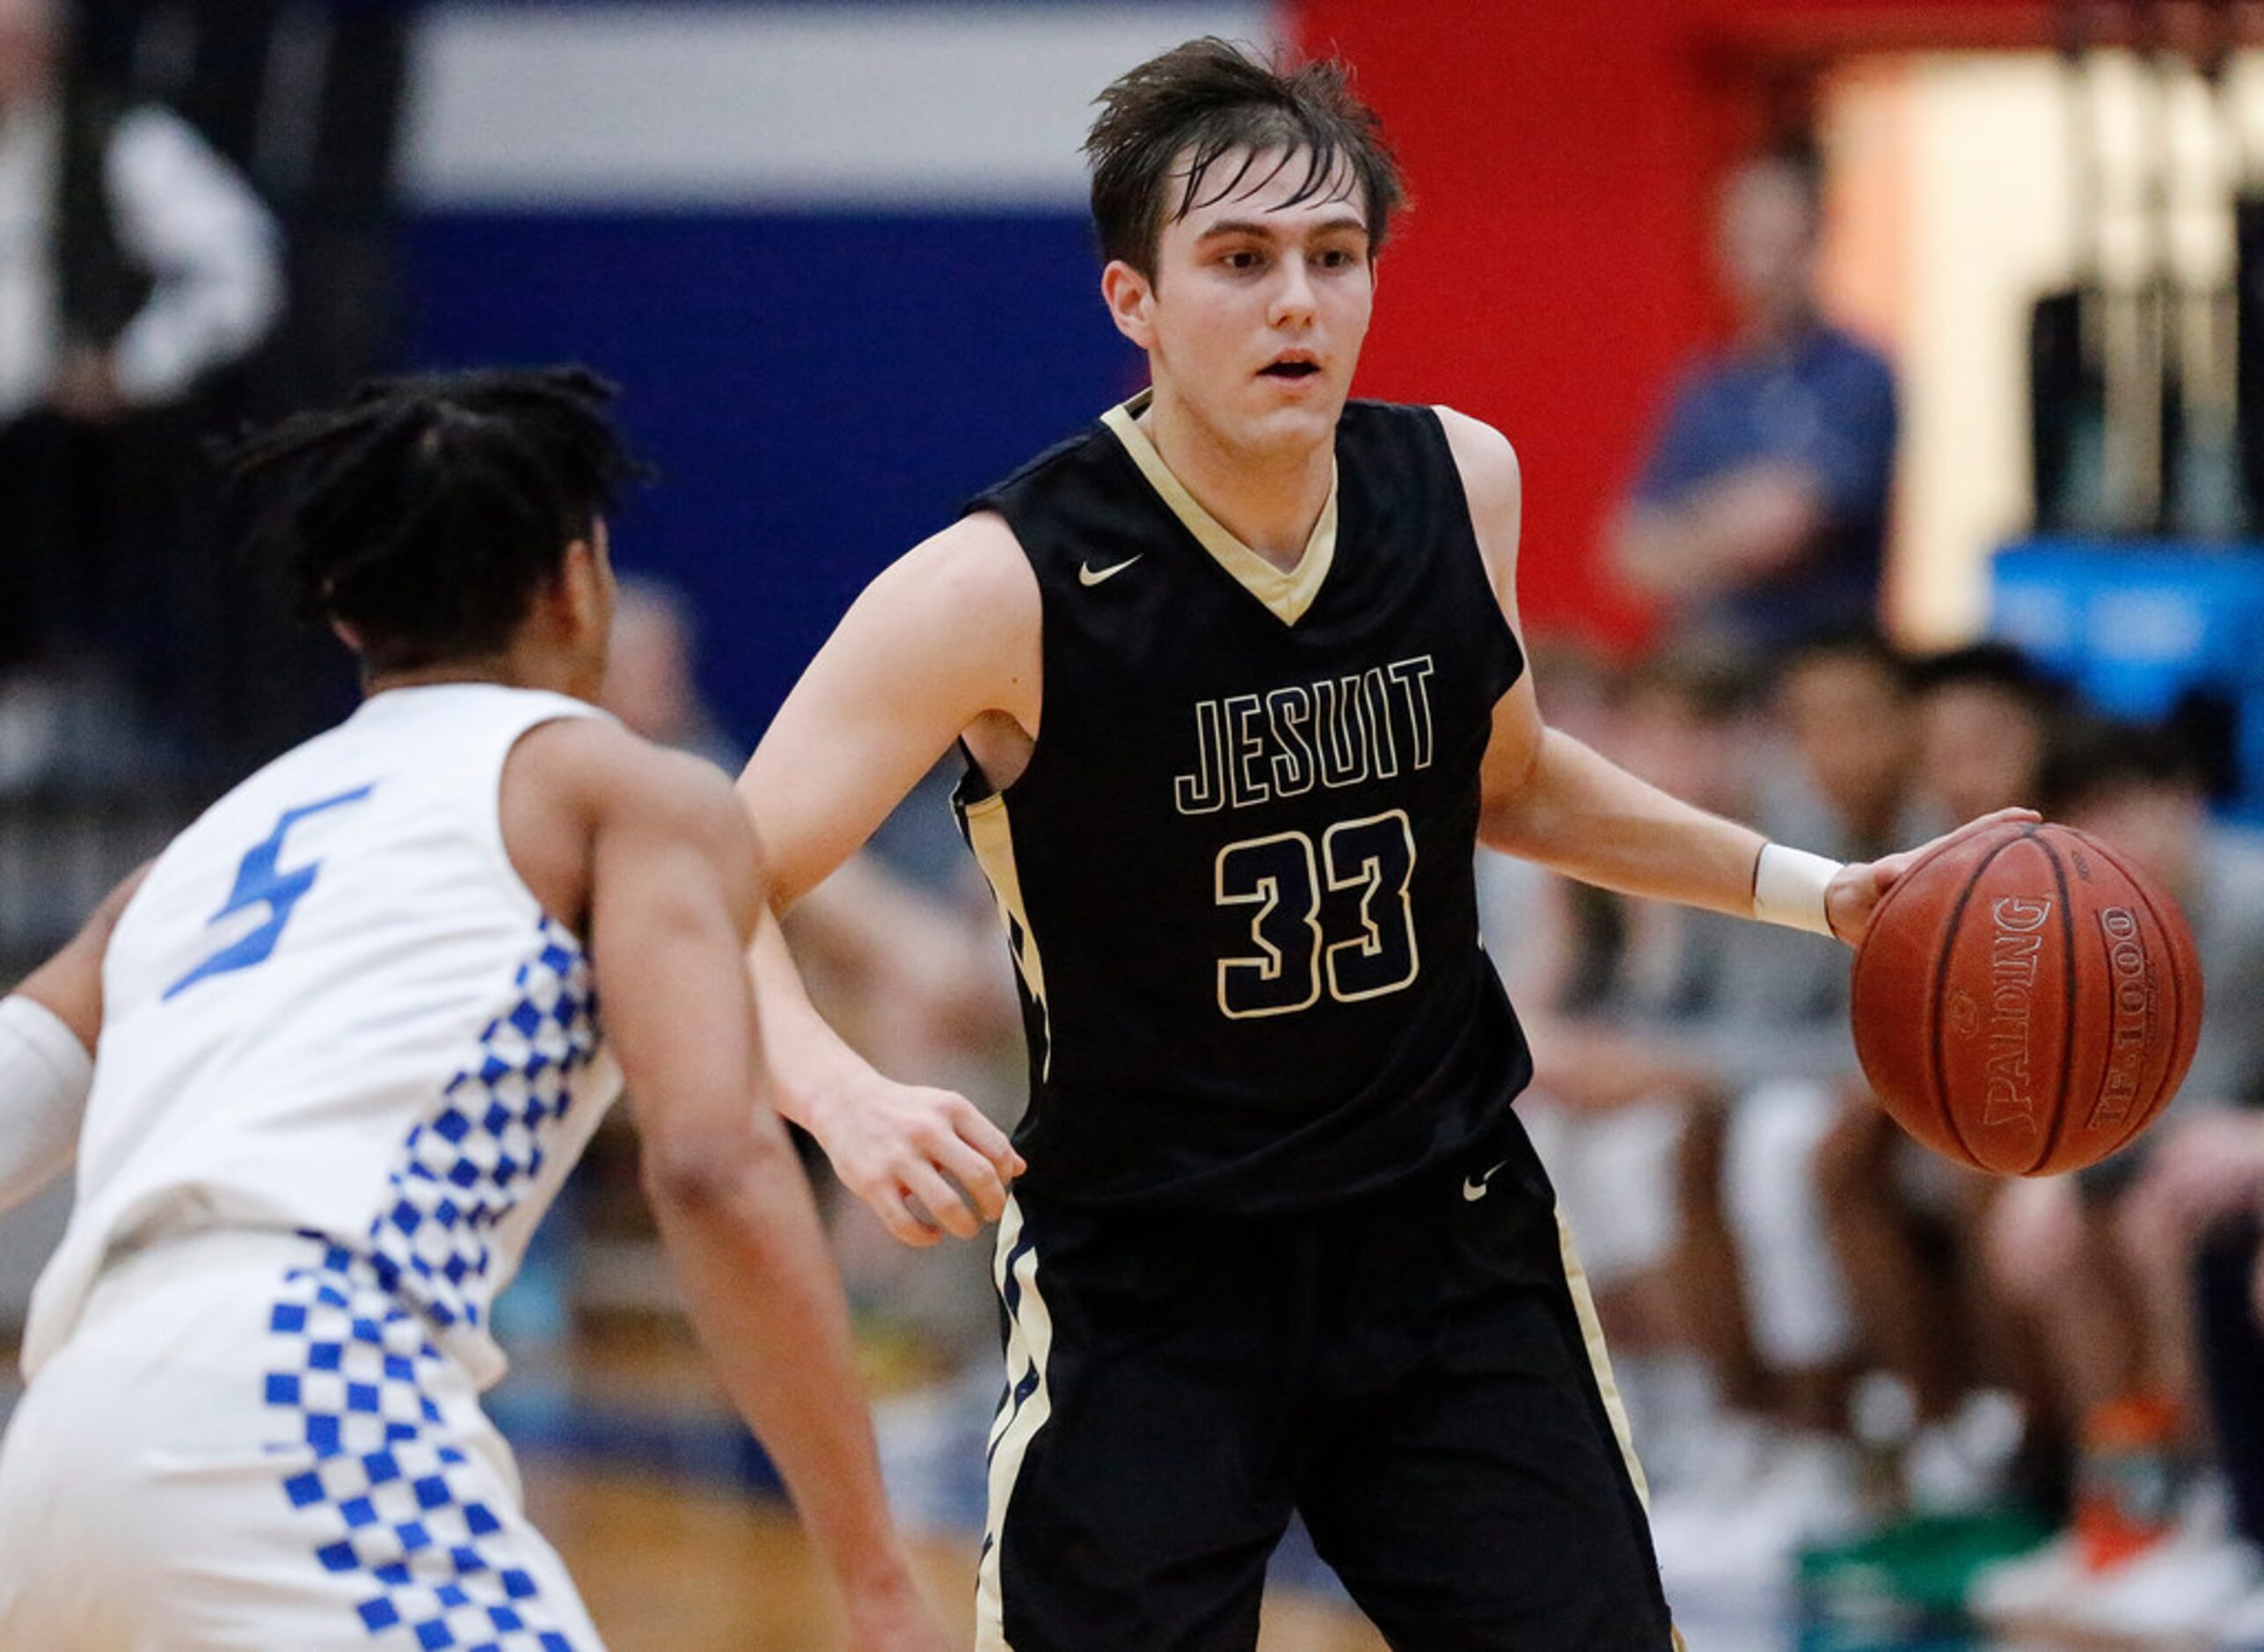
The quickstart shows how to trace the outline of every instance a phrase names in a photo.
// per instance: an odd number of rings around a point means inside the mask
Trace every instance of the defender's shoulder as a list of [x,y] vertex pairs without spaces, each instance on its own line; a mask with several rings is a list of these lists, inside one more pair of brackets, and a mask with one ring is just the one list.
[[703,837],[743,819],[728,775],[706,758],[656,744],[632,733],[610,717],[561,716],[532,726],[519,740],[508,764],[505,783],[552,791],[561,801],[578,803],[595,817],[610,821],[632,820]]

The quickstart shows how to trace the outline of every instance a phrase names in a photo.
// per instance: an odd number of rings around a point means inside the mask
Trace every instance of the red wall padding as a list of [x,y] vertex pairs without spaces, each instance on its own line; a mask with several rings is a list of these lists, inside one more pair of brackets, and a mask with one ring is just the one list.
[[1360,88],[1383,113],[1406,170],[1415,203],[1383,262],[1378,311],[1359,389],[1365,395],[1449,403],[1501,427],[1523,458],[1527,509],[1520,583],[1526,621],[1537,631],[1580,629],[1623,644],[1641,634],[1642,613],[1613,588],[1598,557],[1599,531],[1640,452],[1676,370],[1720,323],[1705,259],[1710,194],[1722,168],[1765,123],[1764,61],[1851,46],[2041,42],[2047,25],[2043,7],[2000,0],[1788,0],[1765,6],[1728,0],[1296,0],[1304,49],[1340,53],[1356,67]]

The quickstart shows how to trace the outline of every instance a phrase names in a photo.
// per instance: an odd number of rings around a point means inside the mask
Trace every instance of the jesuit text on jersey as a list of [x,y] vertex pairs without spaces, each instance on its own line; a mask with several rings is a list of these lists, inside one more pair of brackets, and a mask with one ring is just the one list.
[[1434,660],[1428,654],[1306,684],[1200,701],[1194,706],[1195,765],[1175,778],[1175,804],[1179,814],[1192,815],[1247,808],[1304,793],[1317,786],[1340,788],[1429,767],[1435,751],[1430,694]]

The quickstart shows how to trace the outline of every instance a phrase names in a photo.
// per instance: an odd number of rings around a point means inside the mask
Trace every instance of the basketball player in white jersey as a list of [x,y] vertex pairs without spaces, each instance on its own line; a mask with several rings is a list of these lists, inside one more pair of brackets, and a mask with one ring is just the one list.
[[524,1518],[511,1457],[477,1403],[504,1367],[489,1316],[536,1224],[626,1077],[645,1136],[647,1182],[687,1299],[735,1401],[770,1449],[844,1595],[857,1648],[940,1649],[888,1519],[851,1361],[844,1305],[800,1169],[758,1086],[757,1027],[741,954],[763,898],[753,835],[720,774],[637,740],[595,711],[612,597],[603,514],[629,467],[603,413],[607,388],[578,371],[459,376],[372,386],[340,413],[299,416],[242,450],[238,471],[279,492],[261,533],[307,615],[332,624],[362,658],[369,698],[350,720],[274,762],[213,807],[0,1011],[0,1203],[21,1197],[77,1159],[77,1207],[33,1299],[23,1356],[31,1383],[0,1451],[0,1646],[41,1650],[595,1648],[599,1639],[559,1559]]

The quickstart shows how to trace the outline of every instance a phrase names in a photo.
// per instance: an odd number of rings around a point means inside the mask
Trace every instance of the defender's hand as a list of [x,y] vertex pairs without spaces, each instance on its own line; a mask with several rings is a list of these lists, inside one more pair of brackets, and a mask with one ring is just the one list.
[[1871,861],[1850,863],[1834,876],[1825,894],[1826,916],[1836,936],[1851,946],[1859,943],[1881,901],[1914,863],[1937,848],[1973,833],[2000,823],[2034,822],[2041,818],[2034,809],[2010,807],[1992,812],[1920,845]]
[[811,1128],[844,1185],[875,1212],[892,1236],[909,1246],[931,1246],[943,1232],[970,1239],[1004,1212],[1007,1185],[1026,1167],[1003,1132],[962,1096],[943,1089],[902,1085],[870,1071],[812,1109]]

